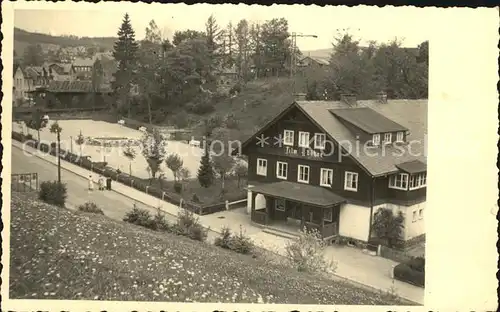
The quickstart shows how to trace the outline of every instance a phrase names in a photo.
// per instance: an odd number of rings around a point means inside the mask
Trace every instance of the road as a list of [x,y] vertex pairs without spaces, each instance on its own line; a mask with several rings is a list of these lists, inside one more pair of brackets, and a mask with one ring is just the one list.
[[[86,202],[91,201],[95,203],[102,209],[106,216],[118,220],[122,220],[126,213],[133,208],[134,201],[125,196],[113,191],[101,191],[95,190],[92,192],[88,192],[88,180],[76,174],[61,168],[62,181],[67,184],[67,192],[68,196],[66,201],[68,208],[73,209]],[[37,157],[24,154],[22,150],[13,146],[12,149],[12,174],[19,173],[38,173],[39,183],[51,180],[57,180],[57,167],[51,163]],[[138,202],[135,204],[141,208],[147,209],[155,215],[156,209]],[[175,220],[175,217],[167,215],[167,219],[171,221]]]

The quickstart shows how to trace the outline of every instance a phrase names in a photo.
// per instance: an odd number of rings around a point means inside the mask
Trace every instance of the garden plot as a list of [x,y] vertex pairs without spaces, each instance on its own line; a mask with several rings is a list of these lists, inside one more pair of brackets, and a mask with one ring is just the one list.
[[[108,138],[111,140],[121,139],[126,140],[132,139],[139,140],[143,136],[143,132],[125,127],[118,124],[114,124],[101,121],[87,120],[59,120],[58,122],[63,130],[61,134],[61,148],[70,151],[80,156],[80,146],[75,141],[81,132],[84,137],[99,138]],[[128,158],[123,155],[123,148],[118,146],[109,148],[85,144],[81,146],[81,151],[84,156],[89,156],[93,162],[106,161],[111,168],[119,169],[125,173],[129,173],[131,166],[132,175],[141,178],[146,179],[150,177],[146,160],[140,153],[140,149],[136,148],[137,154],[134,160],[130,162]],[[183,159],[184,165],[191,173],[192,177],[196,176],[203,150],[178,141],[167,140],[168,144],[167,147],[168,153],[176,153]],[[40,132],[40,140],[48,142],[56,142],[56,135],[49,131],[51,124],[55,121],[50,121],[48,126]],[[163,163],[160,167],[167,180],[172,180],[174,175]],[[13,130],[15,131],[27,133],[26,127],[17,123],[13,123]],[[38,134],[33,130],[28,131],[36,139]]]

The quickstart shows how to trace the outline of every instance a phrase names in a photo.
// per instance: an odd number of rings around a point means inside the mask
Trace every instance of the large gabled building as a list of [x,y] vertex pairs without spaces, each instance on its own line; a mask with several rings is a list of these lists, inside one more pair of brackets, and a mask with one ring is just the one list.
[[416,239],[424,234],[424,215],[426,196],[426,164],[427,100],[388,100],[358,101],[347,94],[342,101],[296,101],[241,145],[242,153],[248,156],[248,210],[253,221],[267,226],[293,224],[318,229],[324,238],[344,237],[366,242],[372,237],[372,226],[374,213],[381,207],[403,212],[405,219],[404,237],[406,241]]

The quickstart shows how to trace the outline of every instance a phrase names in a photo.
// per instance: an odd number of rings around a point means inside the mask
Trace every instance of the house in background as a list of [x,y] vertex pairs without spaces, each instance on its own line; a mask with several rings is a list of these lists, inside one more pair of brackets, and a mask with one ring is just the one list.
[[238,83],[239,79],[237,71],[234,65],[231,67],[223,67],[218,69],[215,73],[215,75],[217,90],[222,93],[229,93],[230,89]]
[[29,92],[35,101],[47,108],[70,108],[93,107],[97,107],[105,105],[107,96],[111,95],[111,90],[102,88],[96,89],[91,81],[80,81],[52,81],[47,85],[40,87],[33,91]]
[[57,63],[50,63],[52,64],[47,64],[46,66],[49,70],[49,75],[51,78],[51,80],[60,81],[71,81],[76,79],[76,73],[72,65],[73,64]]
[[78,80],[90,80],[92,76],[93,65],[94,65],[95,60],[88,58],[89,59],[77,58],[73,61],[72,65],[74,69],[77,81]]
[[413,242],[424,238],[424,212],[426,204],[426,167],[425,144],[427,116],[427,100],[356,101],[355,97],[346,95],[342,101],[296,101],[245,142],[242,146],[242,153],[248,156],[248,201],[247,211],[251,216],[252,221],[265,226],[283,230],[305,226],[310,229],[317,229],[326,240],[344,236],[355,242],[368,242],[373,236],[372,230],[373,218],[378,209],[387,208],[394,212],[401,211],[405,217],[404,241]]
[[329,57],[308,56],[307,56],[303,58],[298,62],[297,67],[300,69],[310,68],[314,69],[321,68],[330,64]]
[[14,71],[13,92],[13,106],[20,106],[29,100],[28,97],[28,92],[34,89],[33,81],[27,76],[25,72],[21,66],[17,66]]

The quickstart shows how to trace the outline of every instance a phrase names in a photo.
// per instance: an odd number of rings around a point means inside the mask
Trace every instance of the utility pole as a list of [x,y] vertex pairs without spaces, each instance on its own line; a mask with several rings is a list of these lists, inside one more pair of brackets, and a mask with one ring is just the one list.
[[295,77],[296,65],[297,61],[296,54],[297,47],[296,46],[297,37],[305,37],[318,38],[318,36],[313,34],[305,34],[293,32],[291,34],[291,41],[290,62],[290,79],[292,79],[292,88],[293,96],[295,93]]

